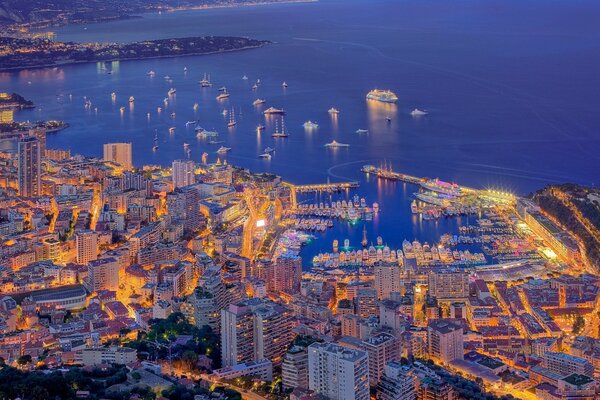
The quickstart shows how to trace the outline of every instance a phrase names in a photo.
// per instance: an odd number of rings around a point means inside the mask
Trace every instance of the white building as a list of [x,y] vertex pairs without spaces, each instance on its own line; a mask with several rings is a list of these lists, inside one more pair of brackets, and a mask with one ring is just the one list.
[[309,388],[314,391],[333,400],[369,400],[369,374],[368,357],[366,352],[353,349],[333,343],[314,343],[308,347],[308,364]]
[[190,160],[174,160],[172,164],[172,176],[173,188],[176,189],[177,188],[191,185],[195,183],[194,166],[194,162]]

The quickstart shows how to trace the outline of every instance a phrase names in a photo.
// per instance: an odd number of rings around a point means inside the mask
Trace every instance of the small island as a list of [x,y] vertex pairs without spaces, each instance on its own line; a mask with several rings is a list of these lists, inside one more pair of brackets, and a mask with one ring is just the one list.
[[27,109],[35,107],[33,102],[16,93],[8,93],[2,92],[0,95],[0,110],[11,110],[13,111],[21,109]]
[[271,42],[241,37],[204,36],[206,37],[194,37],[152,40],[124,44],[114,43],[90,43],[56,42],[48,39],[36,38],[18,38],[0,37],[0,71],[44,67],[54,67],[62,65],[79,63],[109,61],[114,61],[208,54],[262,47]]

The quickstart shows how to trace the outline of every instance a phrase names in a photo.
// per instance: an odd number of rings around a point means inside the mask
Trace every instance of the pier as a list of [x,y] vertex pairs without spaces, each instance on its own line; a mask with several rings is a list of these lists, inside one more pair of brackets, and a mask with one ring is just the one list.
[[325,192],[338,192],[347,190],[359,187],[359,181],[350,181],[348,182],[325,183],[323,184],[312,184],[296,185],[286,182],[283,183],[290,188],[291,194],[291,200],[293,208],[296,208],[297,204],[297,193]]

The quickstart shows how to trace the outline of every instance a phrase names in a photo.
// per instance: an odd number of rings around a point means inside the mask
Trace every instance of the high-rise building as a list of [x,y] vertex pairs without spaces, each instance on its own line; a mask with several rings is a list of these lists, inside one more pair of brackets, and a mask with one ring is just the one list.
[[369,367],[369,375],[371,385],[376,385],[383,374],[387,364],[391,362],[400,360],[400,341],[395,337],[387,333],[379,333],[362,341],[361,346],[362,350],[366,351],[368,355]]
[[444,271],[440,272],[433,272],[428,275],[428,285],[429,295],[443,301],[444,300],[463,300],[469,297],[469,292],[468,273],[461,271]]
[[366,352],[339,345],[334,343],[314,343],[308,347],[308,361],[309,389],[332,400],[369,400],[369,372],[368,357]]
[[200,211],[198,191],[191,187],[179,187],[172,192],[167,194],[167,206],[169,215],[173,221],[182,222],[186,233],[195,231],[200,228],[203,218]]
[[91,261],[88,264],[88,275],[85,283],[90,292],[96,292],[102,290],[108,290],[117,291],[119,286],[119,271],[120,267],[117,259],[111,257],[107,257]]
[[41,176],[41,157],[42,155],[39,140],[35,137],[30,136],[19,141],[18,146],[18,177],[19,195],[25,197],[36,197],[42,195]]
[[444,364],[449,364],[451,361],[464,359],[464,352],[463,345],[464,341],[463,334],[463,329],[459,322],[447,319],[436,319],[429,322],[428,329],[428,352],[430,357],[435,360]]
[[87,265],[91,261],[97,259],[98,249],[98,234],[93,231],[84,231],[76,233],[77,264]]
[[103,150],[103,157],[104,161],[108,161],[120,164],[123,168],[128,169],[133,169],[132,158],[132,147],[131,143],[105,143]]
[[380,300],[390,298],[391,293],[400,293],[401,287],[401,270],[397,264],[383,263],[379,263],[374,266],[375,284],[375,289],[377,292],[377,298]]
[[292,327],[290,312],[287,308],[263,299],[254,298],[235,304],[230,304],[228,308],[221,311],[221,332],[222,362],[223,366],[232,366],[240,363],[268,359],[275,365],[281,364],[282,358],[286,351],[287,347],[293,338]]
[[191,160],[174,160],[172,164],[172,181],[174,189],[182,187],[191,185],[195,183],[194,166],[194,162]]
[[384,373],[376,387],[376,398],[379,400],[417,400],[414,378],[409,372],[409,368],[404,366],[397,362],[390,362],[385,366]]
[[377,295],[374,289],[366,289],[359,289],[357,293],[356,301],[357,305],[357,311],[358,315],[362,318],[366,318],[378,315],[379,309],[377,303]]
[[285,291],[294,293],[299,291],[301,279],[302,279],[302,258],[292,253],[283,253],[271,266],[273,270],[271,275],[272,279],[271,284],[271,289],[275,292],[280,292]]
[[307,347],[299,346],[292,346],[292,348],[287,351],[283,358],[282,369],[282,384],[284,389],[301,387],[306,389],[308,386],[308,354]]
[[218,335],[221,331],[221,311],[230,303],[240,299],[232,299],[223,281],[220,268],[212,266],[206,269],[199,280],[198,285],[193,294],[188,298],[188,302],[192,305],[194,314],[194,324],[199,327],[208,326]]
[[29,133],[28,131],[30,137],[34,137],[38,139],[40,147],[40,154],[42,158],[45,158],[46,146],[46,130],[47,129],[38,127],[39,128],[34,128],[29,130]]

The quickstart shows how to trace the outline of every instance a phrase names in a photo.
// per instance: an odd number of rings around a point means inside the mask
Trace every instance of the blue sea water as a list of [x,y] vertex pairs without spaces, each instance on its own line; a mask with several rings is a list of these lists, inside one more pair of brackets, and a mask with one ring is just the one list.
[[[187,120],[199,120],[202,127],[220,132],[225,145],[233,149],[226,157],[229,162],[255,170],[274,172],[295,183],[316,183],[331,180],[360,180],[359,196],[380,204],[381,214],[366,226],[371,240],[380,234],[389,245],[398,247],[405,238],[433,242],[444,232],[455,232],[460,220],[420,221],[411,215],[409,206],[415,186],[368,179],[360,172],[360,166],[388,161],[398,171],[448,180],[475,187],[494,187],[524,195],[553,182],[571,182],[593,185],[600,179],[600,32],[600,2],[585,0],[565,1],[387,0],[323,0],[316,2],[150,14],[134,20],[62,27],[58,31],[58,40],[128,42],[137,40],[202,35],[241,35],[275,42],[261,49],[211,55],[132,61],[102,65],[86,64],[0,74],[0,89],[20,93],[39,105],[35,110],[17,113],[17,119],[65,119],[72,127],[48,138],[48,147],[66,147],[77,153],[99,156],[104,142],[132,141],[134,162],[169,165],[173,159],[184,157],[183,143],[189,143],[192,158],[199,161],[203,151],[216,160],[216,146],[197,139]],[[338,224],[302,252],[307,261],[319,250],[331,248],[331,240],[350,238],[354,245],[360,241],[363,225]],[[266,118],[251,102],[258,97],[267,99],[267,106],[284,107],[289,139],[274,141],[270,136],[275,120]],[[365,94],[373,88],[390,88],[400,97],[397,105],[367,104]],[[160,115],[156,111],[171,86],[178,90],[175,97]],[[221,111],[235,109],[238,125],[229,131]],[[219,86],[226,86],[232,96],[222,104],[215,100]],[[270,162],[257,157],[267,145],[277,149]],[[215,86],[203,89],[196,82],[208,72]],[[320,128],[306,133],[301,124],[307,120],[318,121]],[[332,150],[322,146],[334,139],[351,147]],[[409,112],[416,107],[430,112],[422,118],[412,118]],[[151,151],[155,129],[159,137],[159,151]],[[341,110],[336,120],[326,112],[331,106]],[[257,135],[255,128],[260,123],[267,125],[267,132]],[[94,103],[91,110],[84,109],[84,95]],[[250,88],[257,78],[263,82],[255,93]],[[358,128],[369,129],[368,136],[354,133]],[[126,102],[129,96],[136,97],[132,110]],[[157,71],[154,79],[145,75],[148,70]],[[116,103],[111,102],[110,92],[117,92]],[[167,132],[170,126],[177,127],[173,136]],[[127,107],[121,116],[119,106]]]

